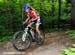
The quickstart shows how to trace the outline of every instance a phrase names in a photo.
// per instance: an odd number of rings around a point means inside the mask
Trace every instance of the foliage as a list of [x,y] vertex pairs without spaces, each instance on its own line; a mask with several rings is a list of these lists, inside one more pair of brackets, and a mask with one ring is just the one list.
[[[29,6],[31,6],[37,10],[40,14],[40,15],[42,18],[44,23],[45,29],[50,29],[55,28],[55,30],[58,26],[57,27],[58,23],[58,13],[59,5],[58,0],[54,0],[54,3],[53,1],[52,3],[53,0],[0,0],[0,39],[8,39],[9,37],[8,33],[9,34],[12,33],[10,34],[15,33],[17,31],[22,29],[22,9],[23,5],[27,3],[31,5]],[[68,20],[69,17],[70,19],[70,15],[67,15],[69,14],[65,11],[67,6],[66,1],[68,0],[62,0],[62,5],[61,10],[62,8],[61,13],[61,20],[64,19],[64,20]],[[10,38],[13,36],[11,34]],[[71,8],[68,8],[68,10],[71,9]],[[52,15],[54,12],[54,16]],[[24,20],[26,17],[25,15]],[[65,22],[67,23],[71,22],[69,21],[70,22]],[[70,7],[72,5],[68,6]],[[54,8],[54,10],[51,9]]]
[[64,49],[64,51],[62,51],[60,55],[75,55],[75,48],[70,48],[68,49]]
[[75,30],[69,30],[65,32],[65,33],[73,38],[75,38]]

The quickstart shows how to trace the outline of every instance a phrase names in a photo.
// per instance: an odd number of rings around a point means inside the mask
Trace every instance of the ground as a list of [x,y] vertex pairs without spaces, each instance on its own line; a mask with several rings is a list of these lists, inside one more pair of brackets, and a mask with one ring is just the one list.
[[[16,51],[13,47],[11,41],[10,41],[5,44],[1,46],[0,47],[0,55],[6,55],[7,52],[9,53],[7,55],[59,55],[62,50],[63,52],[63,50],[71,45],[71,40],[67,34],[66,36],[64,32],[52,32],[50,33],[46,33],[45,38],[46,36],[44,45],[37,47],[35,46],[37,45],[32,45],[30,48],[23,52]],[[17,54],[14,54],[15,51]],[[10,54],[11,53],[13,54]]]

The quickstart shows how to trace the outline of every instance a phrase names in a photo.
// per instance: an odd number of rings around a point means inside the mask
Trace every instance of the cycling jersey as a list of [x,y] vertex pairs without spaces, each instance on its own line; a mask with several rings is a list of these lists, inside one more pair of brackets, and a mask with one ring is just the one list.
[[40,16],[34,11],[28,11],[30,12],[26,14],[31,17],[33,18],[31,19],[36,19],[34,18],[38,19],[35,21],[37,22],[33,21],[37,24],[35,25],[40,25],[41,24],[40,20]]
[[33,18],[36,19],[34,18],[38,18],[37,13],[34,11],[28,11],[30,12],[26,14]]

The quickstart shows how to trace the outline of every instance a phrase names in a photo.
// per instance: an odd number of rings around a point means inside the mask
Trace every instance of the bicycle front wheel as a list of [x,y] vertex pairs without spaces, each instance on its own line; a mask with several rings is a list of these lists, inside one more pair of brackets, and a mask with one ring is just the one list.
[[13,46],[16,50],[21,51],[25,51],[26,49],[30,47],[31,43],[32,42],[30,36],[32,36],[28,33],[26,34],[25,41],[22,40],[22,37],[24,33],[23,31],[19,31],[15,33],[13,37],[12,44],[13,42]]

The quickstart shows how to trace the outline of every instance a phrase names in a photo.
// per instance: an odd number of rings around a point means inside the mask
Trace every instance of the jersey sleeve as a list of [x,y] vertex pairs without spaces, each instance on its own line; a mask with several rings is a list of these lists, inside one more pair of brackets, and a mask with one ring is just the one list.
[[34,18],[38,18],[38,17],[35,11],[32,11],[32,13],[34,17]]

